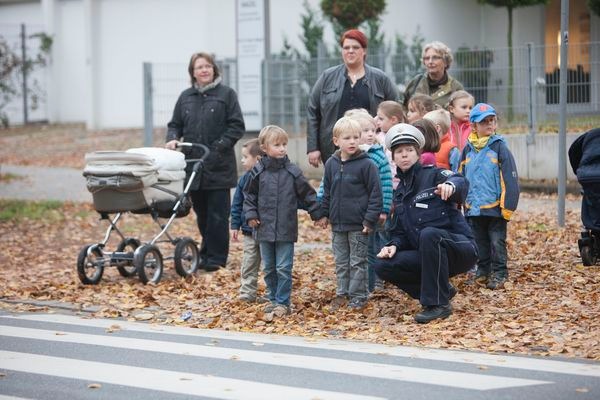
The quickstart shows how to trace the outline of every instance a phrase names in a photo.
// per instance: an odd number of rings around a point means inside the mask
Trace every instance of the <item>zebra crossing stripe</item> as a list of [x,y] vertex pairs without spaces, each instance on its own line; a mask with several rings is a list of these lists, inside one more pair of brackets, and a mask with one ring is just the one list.
[[562,374],[583,376],[600,377],[600,365],[589,363],[581,363],[525,357],[450,350],[420,348],[416,347],[382,345],[349,340],[317,339],[269,334],[243,333],[210,329],[201,329],[150,324],[117,320],[97,319],[87,319],[75,316],[52,314],[32,314],[15,316],[0,316],[0,318],[12,318],[24,320],[103,328],[108,328],[112,325],[117,324],[123,329],[139,332],[189,336],[215,339],[251,342],[327,350],[344,351],[356,353],[386,355],[393,357],[398,357],[470,364]]
[[103,383],[188,395],[203,396],[214,398],[232,400],[264,400],[266,395],[270,398],[282,398],[288,400],[303,400],[315,398],[326,400],[381,400],[381,397],[355,395],[347,393],[308,389],[227,378],[221,378],[204,375],[114,364],[7,351],[0,351],[0,368],[9,370]]
[[336,373],[412,382],[475,390],[487,390],[547,384],[552,382],[535,380],[468,373],[434,369],[409,367],[391,364],[386,364],[331,358],[299,355],[199,345],[105,335],[95,335],[70,332],[61,332],[57,335],[56,331],[6,326],[1,326],[0,331],[1,336],[54,342],[73,343],[133,350],[147,351],[215,359],[232,360],[237,363],[246,362],[321,371],[329,373]]

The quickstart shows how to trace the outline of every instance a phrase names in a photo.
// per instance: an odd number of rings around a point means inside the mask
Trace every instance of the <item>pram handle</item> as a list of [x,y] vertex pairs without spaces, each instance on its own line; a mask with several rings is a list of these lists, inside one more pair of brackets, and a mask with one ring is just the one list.
[[189,162],[202,161],[206,159],[210,152],[209,148],[206,145],[197,143],[185,142],[178,142],[176,145],[177,148],[190,147],[194,147],[201,148],[203,152],[202,156],[198,159],[188,159],[185,161]]

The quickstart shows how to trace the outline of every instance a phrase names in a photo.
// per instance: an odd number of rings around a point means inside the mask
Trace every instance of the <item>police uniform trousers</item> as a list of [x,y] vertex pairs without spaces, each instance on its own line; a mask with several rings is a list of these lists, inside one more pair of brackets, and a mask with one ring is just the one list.
[[385,281],[392,283],[415,299],[419,299],[422,306],[444,305],[449,303],[449,277],[466,272],[476,264],[478,255],[476,245],[464,235],[449,232],[443,229],[427,227],[422,230],[419,239],[419,245],[417,250],[399,250],[391,259],[378,259],[374,266],[377,275]]

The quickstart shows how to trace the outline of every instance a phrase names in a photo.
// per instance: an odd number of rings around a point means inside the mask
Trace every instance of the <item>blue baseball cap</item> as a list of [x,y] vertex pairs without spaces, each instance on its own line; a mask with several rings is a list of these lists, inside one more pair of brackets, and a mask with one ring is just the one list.
[[471,111],[469,117],[470,122],[478,123],[487,117],[491,115],[495,116],[497,115],[495,109],[491,105],[484,103],[477,103]]

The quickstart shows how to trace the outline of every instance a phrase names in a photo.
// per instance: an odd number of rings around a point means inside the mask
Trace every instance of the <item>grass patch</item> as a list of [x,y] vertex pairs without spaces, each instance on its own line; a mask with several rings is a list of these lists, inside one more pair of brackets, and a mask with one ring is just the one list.
[[60,210],[62,207],[62,202],[58,201],[38,201],[38,202],[18,200],[0,200],[0,221],[8,221],[28,219],[43,219],[58,220],[63,218],[62,214]]

